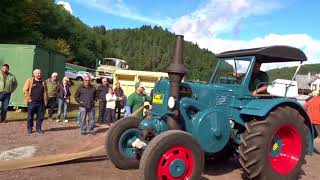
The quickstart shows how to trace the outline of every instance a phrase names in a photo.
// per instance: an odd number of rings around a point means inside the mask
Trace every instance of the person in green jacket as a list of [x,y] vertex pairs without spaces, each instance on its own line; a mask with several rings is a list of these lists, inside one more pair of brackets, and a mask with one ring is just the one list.
[[[49,109],[48,114],[48,118],[49,120],[53,120],[52,118],[54,111],[54,109],[57,103],[57,95],[58,89],[60,85],[59,81],[58,80],[58,74],[57,72],[53,72],[50,79],[49,77],[46,81],[47,88],[48,92],[48,101],[47,108]],[[55,120],[58,122],[59,122],[59,119]]]
[[[138,81],[135,85],[135,92],[130,95],[127,100],[126,108],[125,117],[128,117],[131,113],[135,111],[141,107],[144,106],[144,102],[146,101],[150,102],[151,101],[151,97],[144,94],[144,89],[141,83],[139,82]],[[143,118],[143,111],[139,111],[141,112],[137,113],[137,118]]]
[[14,75],[9,72],[9,65],[7,64],[3,64],[2,67],[2,71],[0,75],[0,93],[1,109],[1,115],[0,122],[3,123],[7,123],[6,117],[8,109],[10,99],[12,92],[14,92],[16,89],[18,85],[17,81]]

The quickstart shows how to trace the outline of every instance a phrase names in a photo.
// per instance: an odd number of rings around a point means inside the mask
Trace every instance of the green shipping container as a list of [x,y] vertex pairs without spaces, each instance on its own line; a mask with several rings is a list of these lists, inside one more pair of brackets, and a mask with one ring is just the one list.
[[54,52],[50,51],[37,47],[34,45],[7,44],[0,44],[0,65],[9,64],[11,73],[14,74],[18,82],[18,87],[12,95],[9,106],[20,107],[28,107],[24,101],[23,92],[23,86],[25,82],[28,78],[32,77],[33,70],[38,68],[42,70],[43,81],[50,77],[53,72],[57,72],[59,76],[60,81],[64,75],[65,63],[65,56],[59,53]]

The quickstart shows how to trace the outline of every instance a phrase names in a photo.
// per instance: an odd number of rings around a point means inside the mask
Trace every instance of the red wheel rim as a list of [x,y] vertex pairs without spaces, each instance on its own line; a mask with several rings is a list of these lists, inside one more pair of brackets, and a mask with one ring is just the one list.
[[269,145],[269,161],[273,169],[280,174],[286,174],[291,172],[296,166],[300,158],[302,147],[302,143],[301,136],[297,128],[291,125],[284,125],[277,130],[272,139]]
[[[167,150],[161,157],[158,163],[157,169],[157,173],[158,179],[163,180],[186,180],[191,178],[194,167],[194,158],[191,151],[188,149],[182,146],[174,146]],[[184,164],[183,171],[175,173],[176,172],[172,172],[172,166],[178,161]]]

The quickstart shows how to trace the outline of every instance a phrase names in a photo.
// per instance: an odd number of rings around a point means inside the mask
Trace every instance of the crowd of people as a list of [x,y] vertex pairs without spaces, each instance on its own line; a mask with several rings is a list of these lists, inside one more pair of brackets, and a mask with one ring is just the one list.
[[[150,99],[143,93],[144,89],[139,82],[135,84],[136,91],[127,99],[119,82],[116,83],[116,87],[113,89],[106,79],[102,79],[102,84],[96,88],[91,82],[90,76],[84,76],[83,83],[78,86],[74,96],[75,101],[79,104],[78,122],[80,127],[80,135],[95,134],[95,110],[96,102],[99,102],[99,106],[98,123],[112,125],[116,120],[121,118],[121,112],[124,107],[127,109],[126,116],[130,115],[134,111],[140,106],[143,106],[143,102]],[[71,95],[70,88],[70,81],[68,77],[63,77],[61,83],[59,80],[58,73],[52,72],[51,77],[45,80],[43,78],[41,69],[34,69],[32,77],[27,79],[23,86],[23,91],[24,99],[27,104],[27,133],[30,134],[34,132],[34,117],[36,114],[36,119],[35,132],[42,134],[44,133],[42,126],[46,109],[48,109],[48,119],[52,121],[69,123],[67,113]],[[11,95],[16,89],[18,87],[18,83],[14,75],[9,72],[9,64],[3,64],[0,76],[0,100],[2,105],[1,108],[1,123],[7,123],[6,116]],[[58,107],[57,114],[55,115],[56,104]],[[61,117],[62,111],[63,113],[63,117]]]

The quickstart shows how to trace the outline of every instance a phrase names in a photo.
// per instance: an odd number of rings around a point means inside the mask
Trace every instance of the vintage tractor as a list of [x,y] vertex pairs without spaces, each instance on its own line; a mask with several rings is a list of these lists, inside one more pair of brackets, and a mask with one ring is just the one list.
[[[156,82],[153,92],[152,109],[149,116],[142,119],[131,117],[124,118],[115,123],[107,132],[106,149],[108,157],[115,166],[121,169],[129,169],[140,168],[141,178],[147,180],[200,179],[206,159],[226,159],[237,153],[244,173],[249,179],[258,179],[275,180],[286,179],[290,180],[297,179],[306,154],[311,155],[313,150],[313,127],[303,107],[292,97],[287,97],[287,92],[294,83],[281,84],[285,89],[282,95],[262,94],[253,95],[249,88],[254,69],[255,63],[266,63],[296,61],[300,62],[308,60],[305,55],[300,49],[284,46],[275,46],[226,52],[216,55],[219,59],[217,66],[209,82],[205,84],[198,83],[180,82],[187,71],[183,63],[183,36],[178,35],[173,60],[167,70],[170,78],[163,78]],[[261,85],[256,84],[257,89]]]

